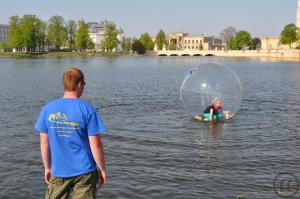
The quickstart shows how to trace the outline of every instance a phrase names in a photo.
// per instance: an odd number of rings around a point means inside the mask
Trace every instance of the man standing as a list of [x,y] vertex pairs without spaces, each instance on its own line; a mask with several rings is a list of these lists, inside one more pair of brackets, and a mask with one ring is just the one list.
[[83,92],[85,86],[84,75],[78,68],[69,68],[64,72],[63,76],[64,94],[63,98],[52,101],[44,106],[35,124],[36,129],[40,135],[40,142],[42,158],[45,170],[45,180],[48,185],[46,194],[46,198],[57,199],[70,198],[96,198],[97,184],[101,186],[106,184],[107,180],[107,176],[105,166],[103,146],[99,135],[106,130],[101,120],[94,107],[79,99]]

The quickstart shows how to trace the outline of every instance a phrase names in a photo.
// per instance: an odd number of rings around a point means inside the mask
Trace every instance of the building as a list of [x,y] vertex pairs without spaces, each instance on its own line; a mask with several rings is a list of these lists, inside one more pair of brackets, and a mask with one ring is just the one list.
[[280,44],[280,37],[272,36],[274,37],[265,37],[261,39],[261,50],[288,50],[290,49],[289,45],[284,45]]
[[[169,33],[171,34],[167,34],[166,37],[167,43],[169,46],[170,47],[177,50],[184,49],[184,47],[183,43],[184,37],[185,37],[189,34],[185,33]],[[153,42],[155,42],[155,37],[154,40]]]
[[[105,36],[104,37],[105,29],[105,21],[101,21],[100,23],[94,22],[89,22],[87,23],[89,34],[90,37],[95,45],[95,50],[99,50],[98,51],[102,50],[101,43],[104,40]],[[121,29],[118,33],[117,38],[119,42],[117,49],[114,50],[116,51],[121,51],[121,44],[123,40],[124,36],[124,34],[122,30]]]
[[169,47],[169,49],[176,50],[223,50],[225,49],[225,45],[222,41],[222,39],[214,37],[208,37],[204,35],[189,35],[188,33],[184,33],[180,32],[182,33],[171,33],[166,35],[167,44]]
[[208,43],[204,43],[204,41],[205,39],[203,35],[186,35],[188,36],[184,37],[183,44],[183,49],[186,50],[202,50],[207,49],[209,48]]
[[296,25],[299,29],[300,27],[300,0],[298,0],[297,8],[297,12],[296,17],[297,15],[296,24]]
[[6,25],[0,24],[0,43],[5,42],[8,40],[8,25]]
[[[298,47],[298,44],[295,43],[290,46],[288,45],[284,45],[280,44],[280,38],[279,36],[275,36],[273,37],[265,37],[261,38],[261,50],[285,50],[294,49]],[[299,29],[300,27],[300,0],[298,0],[297,9],[296,25]]]
[[95,22],[89,22],[87,23],[89,34],[89,35],[95,45],[95,49],[99,50],[100,48],[101,50],[101,42],[104,38],[104,30],[105,24],[103,22],[99,23]]

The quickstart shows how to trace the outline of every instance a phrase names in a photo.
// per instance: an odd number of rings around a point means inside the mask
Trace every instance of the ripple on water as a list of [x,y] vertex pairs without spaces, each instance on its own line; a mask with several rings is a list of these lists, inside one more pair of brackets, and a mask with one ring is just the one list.
[[[87,84],[83,99],[94,105],[108,128],[108,132],[103,135],[103,142],[105,146],[109,183],[106,187],[100,189],[99,196],[105,198],[276,198],[272,185],[276,173],[283,171],[291,172],[298,177],[299,165],[300,137],[299,133],[300,103],[300,69],[298,63],[288,62],[278,62],[266,63],[251,59],[199,58],[161,58],[145,57],[141,58],[124,57],[120,58],[95,58],[83,59],[79,58],[57,59],[6,59],[0,63],[0,102],[1,106],[0,121],[0,179],[0,198],[43,198],[45,187],[39,149],[38,136],[34,131],[33,124],[42,106],[49,101],[61,96],[63,91],[59,81],[63,70],[69,66],[78,66],[85,72]],[[189,68],[207,61],[220,62],[229,66],[238,74],[243,83],[244,93],[241,109],[231,121],[213,124],[194,122],[184,111],[179,100],[179,89],[182,79]]]

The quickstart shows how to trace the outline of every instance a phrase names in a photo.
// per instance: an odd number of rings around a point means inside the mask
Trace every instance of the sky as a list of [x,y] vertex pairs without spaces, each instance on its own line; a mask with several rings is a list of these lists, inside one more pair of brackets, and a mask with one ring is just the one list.
[[146,32],[154,37],[161,28],[165,33],[178,32],[185,32],[191,34],[205,34],[209,36],[219,36],[219,33],[227,27],[232,26],[239,30],[245,30],[250,32],[253,37],[275,36],[279,35],[285,25],[292,23],[296,23],[296,16],[297,0],[195,0],[7,0],[1,0],[0,24],[8,24],[9,17],[15,15],[22,16],[25,14],[34,14],[41,19],[47,21],[54,15],[61,15],[66,21],[83,19],[87,22],[99,22],[104,19],[114,22],[118,28],[122,28],[127,36],[133,37],[137,37]]

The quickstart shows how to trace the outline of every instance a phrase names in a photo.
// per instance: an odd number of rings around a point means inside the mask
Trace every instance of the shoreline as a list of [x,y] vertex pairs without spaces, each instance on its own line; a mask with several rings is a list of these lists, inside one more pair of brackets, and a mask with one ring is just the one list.
[[144,56],[153,57],[194,57],[198,56],[202,57],[209,56],[217,57],[234,58],[255,58],[265,60],[265,61],[270,60],[279,60],[296,61],[300,61],[300,50],[292,50],[288,51],[284,50],[272,50],[264,51],[250,50],[244,51],[240,50],[238,51],[153,51],[147,52],[143,55],[139,55],[135,53],[108,52],[36,52],[32,53],[18,52],[0,52],[0,58],[52,58],[77,57],[120,57],[124,56],[131,57],[140,57]]
[[136,55],[132,53],[128,53],[108,52],[34,52],[30,53],[20,52],[0,52],[0,58],[38,58],[59,57],[63,58],[64,57],[109,57],[128,56],[136,56]]
[[161,50],[163,51],[158,51],[156,52],[156,56],[206,56],[227,57],[238,57],[259,58],[268,58],[289,59],[296,59],[300,60],[300,50],[238,50],[218,51],[200,51],[186,50],[178,51],[180,50],[174,51],[170,51],[164,50],[166,51]]

